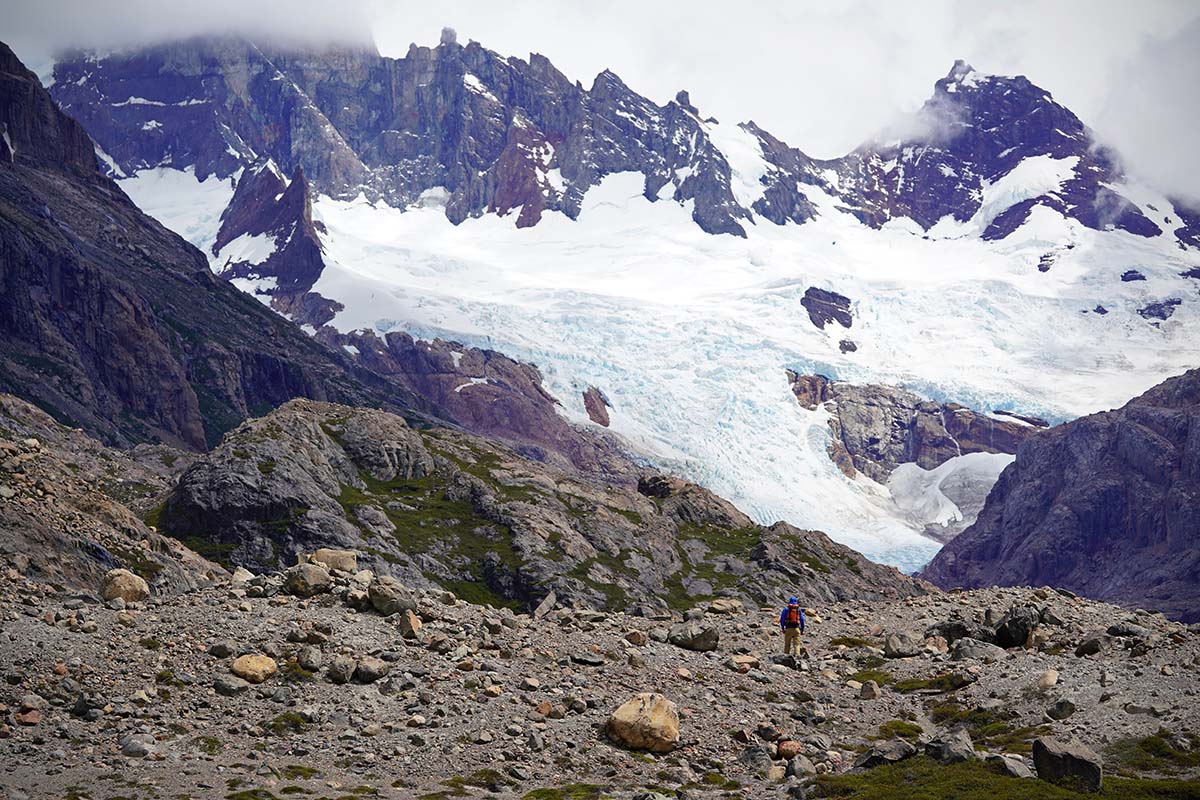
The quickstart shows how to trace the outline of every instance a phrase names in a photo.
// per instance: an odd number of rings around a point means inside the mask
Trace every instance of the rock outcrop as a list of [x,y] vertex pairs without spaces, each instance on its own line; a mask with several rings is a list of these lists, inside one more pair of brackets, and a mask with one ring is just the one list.
[[1116,410],[1091,415],[1045,431],[1021,444],[1015,462],[1003,472],[974,525],[948,544],[922,574],[942,587],[1017,584],[1050,584],[1116,603],[1158,609],[1177,619],[1200,620],[1200,547],[1195,534],[1200,528],[1200,369],[1167,380]]
[[730,504],[698,486],[665,476],[645,476],[636,491],[534,462],[495,442],[445,429],[417,430],[387,412],[298,400],[238,427],[214,451],[193,463],[156,513],[159,529],[186,541],[200,540],[227,563],[257,570],[282,568],[320,547],[359,550],[365,565],[415,586],[443,586],[465,595],[531,607],[552,591],[559,601],[611,608],[639,605],[659,609],[694,604],[698,598],[743,597],[754,603],[797,592],[828,600],[859,596],[897,596],[923,592],[923,586],[889,567],[877,566],[818,532],[802,531],[784,523],[761,528]]
[[1021,443],[1047,424],[1043,421],[998,411],[993,415],[985,415],[958,404],[930,401],[902,388],[879,384],[861,385],[832,380],[820,375],[801,375],[789,370],[788,375],[793,392],[802,406],[811,410],[823,405],[832,415],[830,425],[833,436],[829,449],[830,458],[851,478],[858,471],[883,484],[899,464],[912,462],[925,469],[933,469],[953,457],[969,453],[1015,453]]

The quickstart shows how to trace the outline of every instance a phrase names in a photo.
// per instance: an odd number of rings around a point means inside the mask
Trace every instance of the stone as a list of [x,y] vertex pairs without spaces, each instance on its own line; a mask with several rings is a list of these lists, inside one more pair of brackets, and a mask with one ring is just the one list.
[[1028,644],[1034,630],[1041,620],[1040,610],[1033,606],[1025,605],[1012,607],[996,628],[995,637],[995,644],[1003,648],[1024,647]]
[[879,699],[881,696],[881,692],[880,688],[874,680],[869,680],[863,683],[858,695],[860,699],[871,700]]
[[288,592],[299,597],[311,597],[329,591],[332,585],[332,579],[328,571],[322,565],[311,563],[300,563],[289,568],[285,574],[285,587]]
[[902,632],[896,632],[888,635],[884,642],[884,657],[889,658],[906,658],[918,656],[922,650],[922,644],[914,637]]
[[101,597],[105,602],[119,597],[127,603],[145,600],[150,595],[150,590],[146,581],[139,576],[126,569],[119,568],[108,571],[102,580],[101,587]]
[[417,607],[416,601],[409,590],[396,579],[390,576],[379,576],[372,581],[368,588],[368,593],[372,607],[380,614],[387,616],[405,611],[415,611]]
[[535,619],[541,619],[550,613],[554,608],[557,603],[557,597],[555,591],[550,591],[542,600],[533,611],[533,615]]
[[991,663],[1006,657],[1006,650],[996,645],[974,639],[970,637],[962,637],[955,642],[951,655],[951,659],[956,661],[967,660],[977,660]]
[[1076,709],[1076,705],[1071,701],[1067,699],[1060,699],[1046,710],[1047,716],[1056,721],[1061,721],[1067,719],[1075,713]]
[[1112,644],[1111,638],[1106,634],[1100,635],[1093,635],[1087,638],[1076,648],[1075,653],[1076,657],[1084,657],[1101,654],[1110,648]]
[[767,778],[770,770],[774,766],[772,749],[763,745],[752,745],[744,748],[737,757],[738,762],[749,772],[763,779]]
[[812,761],[806,755],[800,754],[792,758],[788,761],[786,775],[790,776],[801,777],[817,774],[817,770]]
[[638,647],[645,646],[649,640],[647,634],[643,631],[634,629],[627,632],[624,636],[625,640],[631,644]]
[[999,769],[1001,773],[1010,777],[1024,779],[1032,779],[1036,777],[1034,773],[1025,762],[1017,757],[998,754],[988,754],[985,759],[986,763]]
[[1048,669],[1039,676],[1036,683],[1038,689],[1044,691],[1048,690],[1057,684],[1059,679],[1059,674],[1057,670],[1052,669]]
[[1072,786],[1090,792],[1098,792],[1102,786],[1103,765],[1100,756],[1078,741],[1063,741],[1042,737],[1035,740],[1033,744],[1033,759],[1039,779],[1053,783],[1069,782]]
[[157,752],[156,740],[151,734],[139,734],[128,735],[121,740],[121,752],[124,756],[136,758],[142,758]]
[[247,654],[236,658],[230,668],[233,674],[252,684],[258,684],[264,682],[276,673],[277,667],[275,660],[267,656],[258,654]]
[[333,684],[343,684],[347,683],[355,672],[358,664],[354,658],[344,655],[338,655],[332,661],[326,671],[326,676]]
[[902,739],[893,739],[889,741],[876,743],[869,749],[860,754],[853,763],[852,769],[860,771],[891,763],[895,763],[916,756],[917,750],[913,745]]
[[740,612],[743,608],[743,604],[739,600],[731,598],[718,598],[710,603],[707,608],[709,613],[720,614],[734,614]]
[[801,753],[803,749],[803,745],[799,742],[789,739],[781,739],[776,744],[776,757],[785,760],[789,760],[795,757]]
[[302,668],[310,672],[314,672],[320,669],[323,663],[323,654],[319,647],[311,645],[301,648],[297,655],[297,664]]
[[358,572],[357,559],[357,552],[350,550],[344,550],[325,548],[319,548],[307,557],[313,563],[321,565],[328,569],[352,574]]
[[943,764],[950,764],[965,761],[974,761],[977,757],[973,743],[966,731],[960,728],[949,732],[941,733],[925,745],[925,755]]
[[368,656],[359,660],[352,674],[352,679],[357,683],[370,684],[386,676],[390,669],[389,665],[380,658]]
[[209,654],[219,658],[225,658],[231,656],[237,652],[238,647],[236,642],[227,639],[216,642],[211,645],[208,650]]
[[216,692],[221,695],[230,697],[235,696],[243,692],[249,688],[250,684],[241,678],[236,676],[220,676],[214,679],[213,686]]
[[1109,636],[1124,638],[1147,638],[1151,635],[1151,631],[1147,628],[1141,625],[1130,622],[1122,622],[1111,625],[1106,631]]
[[611,740],[629,748],[654,752],[668,752],[678,744],[680,733],[680,722],[676,705],[660,693],[642,693],[629,700],[616,709],[608,719],[605,730]]
[[719,642],[719,629],[712,624],[699,621],[681,623],[671,626],[668,635],[668,642],[683,649],[702,652],[715,650]]
[[410,639],[417,639],[422,626],[421,618],[411,609],[406,609],[401,613],[400,618],[399,627],[403,638]]

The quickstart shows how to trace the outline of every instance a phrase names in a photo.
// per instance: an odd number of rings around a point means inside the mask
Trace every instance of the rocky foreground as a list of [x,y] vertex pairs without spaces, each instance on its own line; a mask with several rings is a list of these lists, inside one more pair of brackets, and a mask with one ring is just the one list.
[[[727,597],[686,612],[651,617],[541,606],[531,614],[466,603],[445,590],[417,590],[359,568],[352,552],[323,551],[285,572],[253,576],[244,570],[173,598],[152,597],[142,579],[121,569],[107,575],[93,594],[64,593],[8,567],[0,590],[1,758],[9,771],[1,780],[9,798],[287,797],[703,797],[823,796],[844,773],[869,776],[899,760],[919,769],[987,768],[996,781],[1024,780],[1035,797],[1045,777],[1068,778],[1076,788],[1124,786],[1115,774],[1195,779],[1200,776],[1199,631],[1146,612],[1128,611],[1047,589],[994,589],[812,607],[801,659],[781,655],[776,609],[750,609]],[[1173,797],[1195,796],[1196,784],[1173,783]]]

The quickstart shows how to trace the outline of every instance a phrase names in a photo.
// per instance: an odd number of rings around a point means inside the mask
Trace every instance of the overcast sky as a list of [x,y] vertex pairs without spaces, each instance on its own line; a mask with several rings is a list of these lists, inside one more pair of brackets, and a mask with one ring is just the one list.
[[1050,92],[1123,153],[1127,169],[1170,191],[1200,198],[1200,163],[1195,142],[1200,119],[1200,5],[1196,0],[1063,0],[1012,0],[1002,3],[956,0],[809,2],[802,0],[691,0],[685,3],[656,0],[522,0],[514,4],[484,0],[202,0],[0,0],[0,36],[35,68],[43,68],[54,49],[71,45],[110,47],[229,28],[313,39],[371,37],[384,54],[402,56],[410,42],[435,45],[442,26],[455,27],[461,43],[472,39],[507,55],[546,54],[564,73],[588,86],[597,72],[610,67],[634,89],[661,103],[685,87],[702,113],[724,120],[752,120],[817,158],[839,156],[919,106],[958,57],[987,73],[1024,74]]

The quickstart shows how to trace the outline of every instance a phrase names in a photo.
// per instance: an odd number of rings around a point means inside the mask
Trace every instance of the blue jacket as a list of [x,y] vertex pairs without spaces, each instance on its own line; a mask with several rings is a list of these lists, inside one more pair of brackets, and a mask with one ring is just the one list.
[[[788,612],[788,608],[785,606],[781,613],[779,622],[781,630],[786,629],[786,620]],[[799,630],[804,633],[805,623],[805,619],[803,609],[799,609]]]

